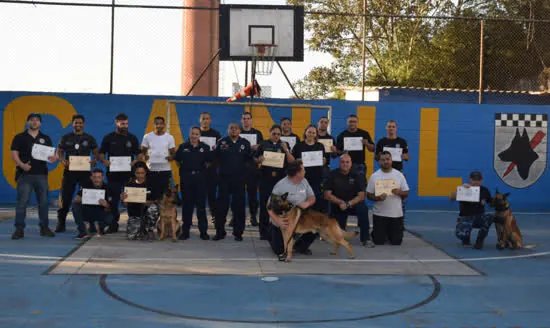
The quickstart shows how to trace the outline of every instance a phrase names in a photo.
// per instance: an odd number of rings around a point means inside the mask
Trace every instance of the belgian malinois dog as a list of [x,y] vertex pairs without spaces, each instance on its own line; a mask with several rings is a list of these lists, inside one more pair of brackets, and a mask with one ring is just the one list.
[[163,194],[162,199],[160,205],[160,216],[159,221],[157,225],[157,229],[159,233],[159,240],[163,240],[170,233],[172,238],[173,243],[177,241],[177,237],[181,231],[181,227],[177,220],[177,201],[178,185],[173,187],[166,190]]
[[315,233],[320,233],[323,239],[329,241],[334,245],[334,250],[329,254],[336,255],[340,244],[348,250],[351,259],[356,258],[350,244],[346,239],[350,240],[354,237],[358,235],[358,232],[347,232],[341,229],[336,220],[323,213],[310,209],[303,209],[293,205],[287,201],[288,193],[281,195],[272,194],[269,207],[273,212],[280,216],[288,219],[289,223],[286,228],[281,228],[285,248],[286,262],[290,262],[292,258],[294,242],[294,234],[302,234],[310,232]]
[[491,205],[495,208],[495,218],[494,222],[498,240],[497,247],[499,249],[503,249],[507,247],[514,249],[518,249],[523,248],[523,244],[522,235],[520,231],[515,218],[511,211],[509,203],[507,199],[510,193],[501,194],[497,190]]

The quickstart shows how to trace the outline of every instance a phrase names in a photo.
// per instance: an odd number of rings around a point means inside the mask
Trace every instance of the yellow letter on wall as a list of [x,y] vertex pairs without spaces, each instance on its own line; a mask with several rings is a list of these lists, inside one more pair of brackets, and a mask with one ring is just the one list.
[[[67,100],[54,96],[33,96],[23,96],[16,99],[6,106],[4,113],[3,132],[3,172],[7,182],[16,189],[15,174],[16,165],[11,158],[11,142],[15,135],[23,131],[28,114],[35,112],[37,113],[55,116],[60,122],[63,128],[67,127],[71,122],[71,117],[77,113],[73,106]],[[63,169],[62,165],[58,165],[55,169],[49,172],[48,178],[49,190],[57,190],[61,188]],[[56,141],[52,140],[52,141],[56,147]]]
[[456,190],[456,187],[462,184],[462,178],[450,177],[441,178],[437,176],[438,156],[438,140],[439,112],[438,108],[421,108],[420,131],[419,156],[418,191],[418,196],[448,196],[452,191]]
[[[358,123],[358,127],[368,132],[375,143],[376,142],[375,133],[376,107],[372,106],[358,106],[357,109]],[[365,162],[367,166],[367,171],[366,173],[367,179],[371,176],[374,171],[374,152],[368,151],[365,147]]]

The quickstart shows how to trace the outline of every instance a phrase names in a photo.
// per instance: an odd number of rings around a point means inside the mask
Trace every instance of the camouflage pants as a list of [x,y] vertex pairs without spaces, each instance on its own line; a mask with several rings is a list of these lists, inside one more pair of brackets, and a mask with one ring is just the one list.
[[136,216],[131,216],[128,218],[127,229],[127,239],[132,240],[142,239],[146,233],[153,231],[159,218],[160,214],[160,210],[158,204],[153,204],[145,209],[145,213],[140,217]]
[[478,228],[479,230],[476,240],[483,241],[488,234],[490,228],[494,220],[494,215],[488,214],[478,214],[480,215],[458,217],[455,231],[456,237],[464,243],[470,243],[470,238],[471,232],[473,228]]

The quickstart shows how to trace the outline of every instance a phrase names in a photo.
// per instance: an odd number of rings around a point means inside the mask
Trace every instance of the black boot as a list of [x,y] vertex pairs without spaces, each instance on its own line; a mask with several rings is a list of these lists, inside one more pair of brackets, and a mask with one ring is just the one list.
[[55,230],[56,233],[63,232],[67,231],[66,230],[66,218],[58,218],[58,219]]

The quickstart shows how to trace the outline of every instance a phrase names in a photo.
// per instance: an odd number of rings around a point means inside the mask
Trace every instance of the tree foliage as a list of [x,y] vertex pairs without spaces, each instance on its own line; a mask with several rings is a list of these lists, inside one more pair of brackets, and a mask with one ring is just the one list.
[[[503,1],[453,0],[368,0],[366,26],[366,85],[377,86],[438,87],[445,88],[477,88],[479,83],[480,19],[486,17],[544,19],[550,16],[550,3],[544,0]],[[323,97],[337,86],[360,86],[362,77],[363,17],[363,0],[288,0],[290,4],[304,5],[307,12],[315,12],[306,15],[305,27],[311,36],[306,41],[308,49],[331,54],[335,62],[327,67],[316,67],[303,79],[296,84],[303,97],[312,98]],[[546,36],[550,30],[550,24],[541,22],[532,23],[508,20],[490,20],[485,22],[484,85],[493,89],[517,89],[535,81],[550,61],[550,42]],[[434,16],[457,17],[461,19],[441,19]],[[326,13],[348,13],[348,15],[335,15]]]

